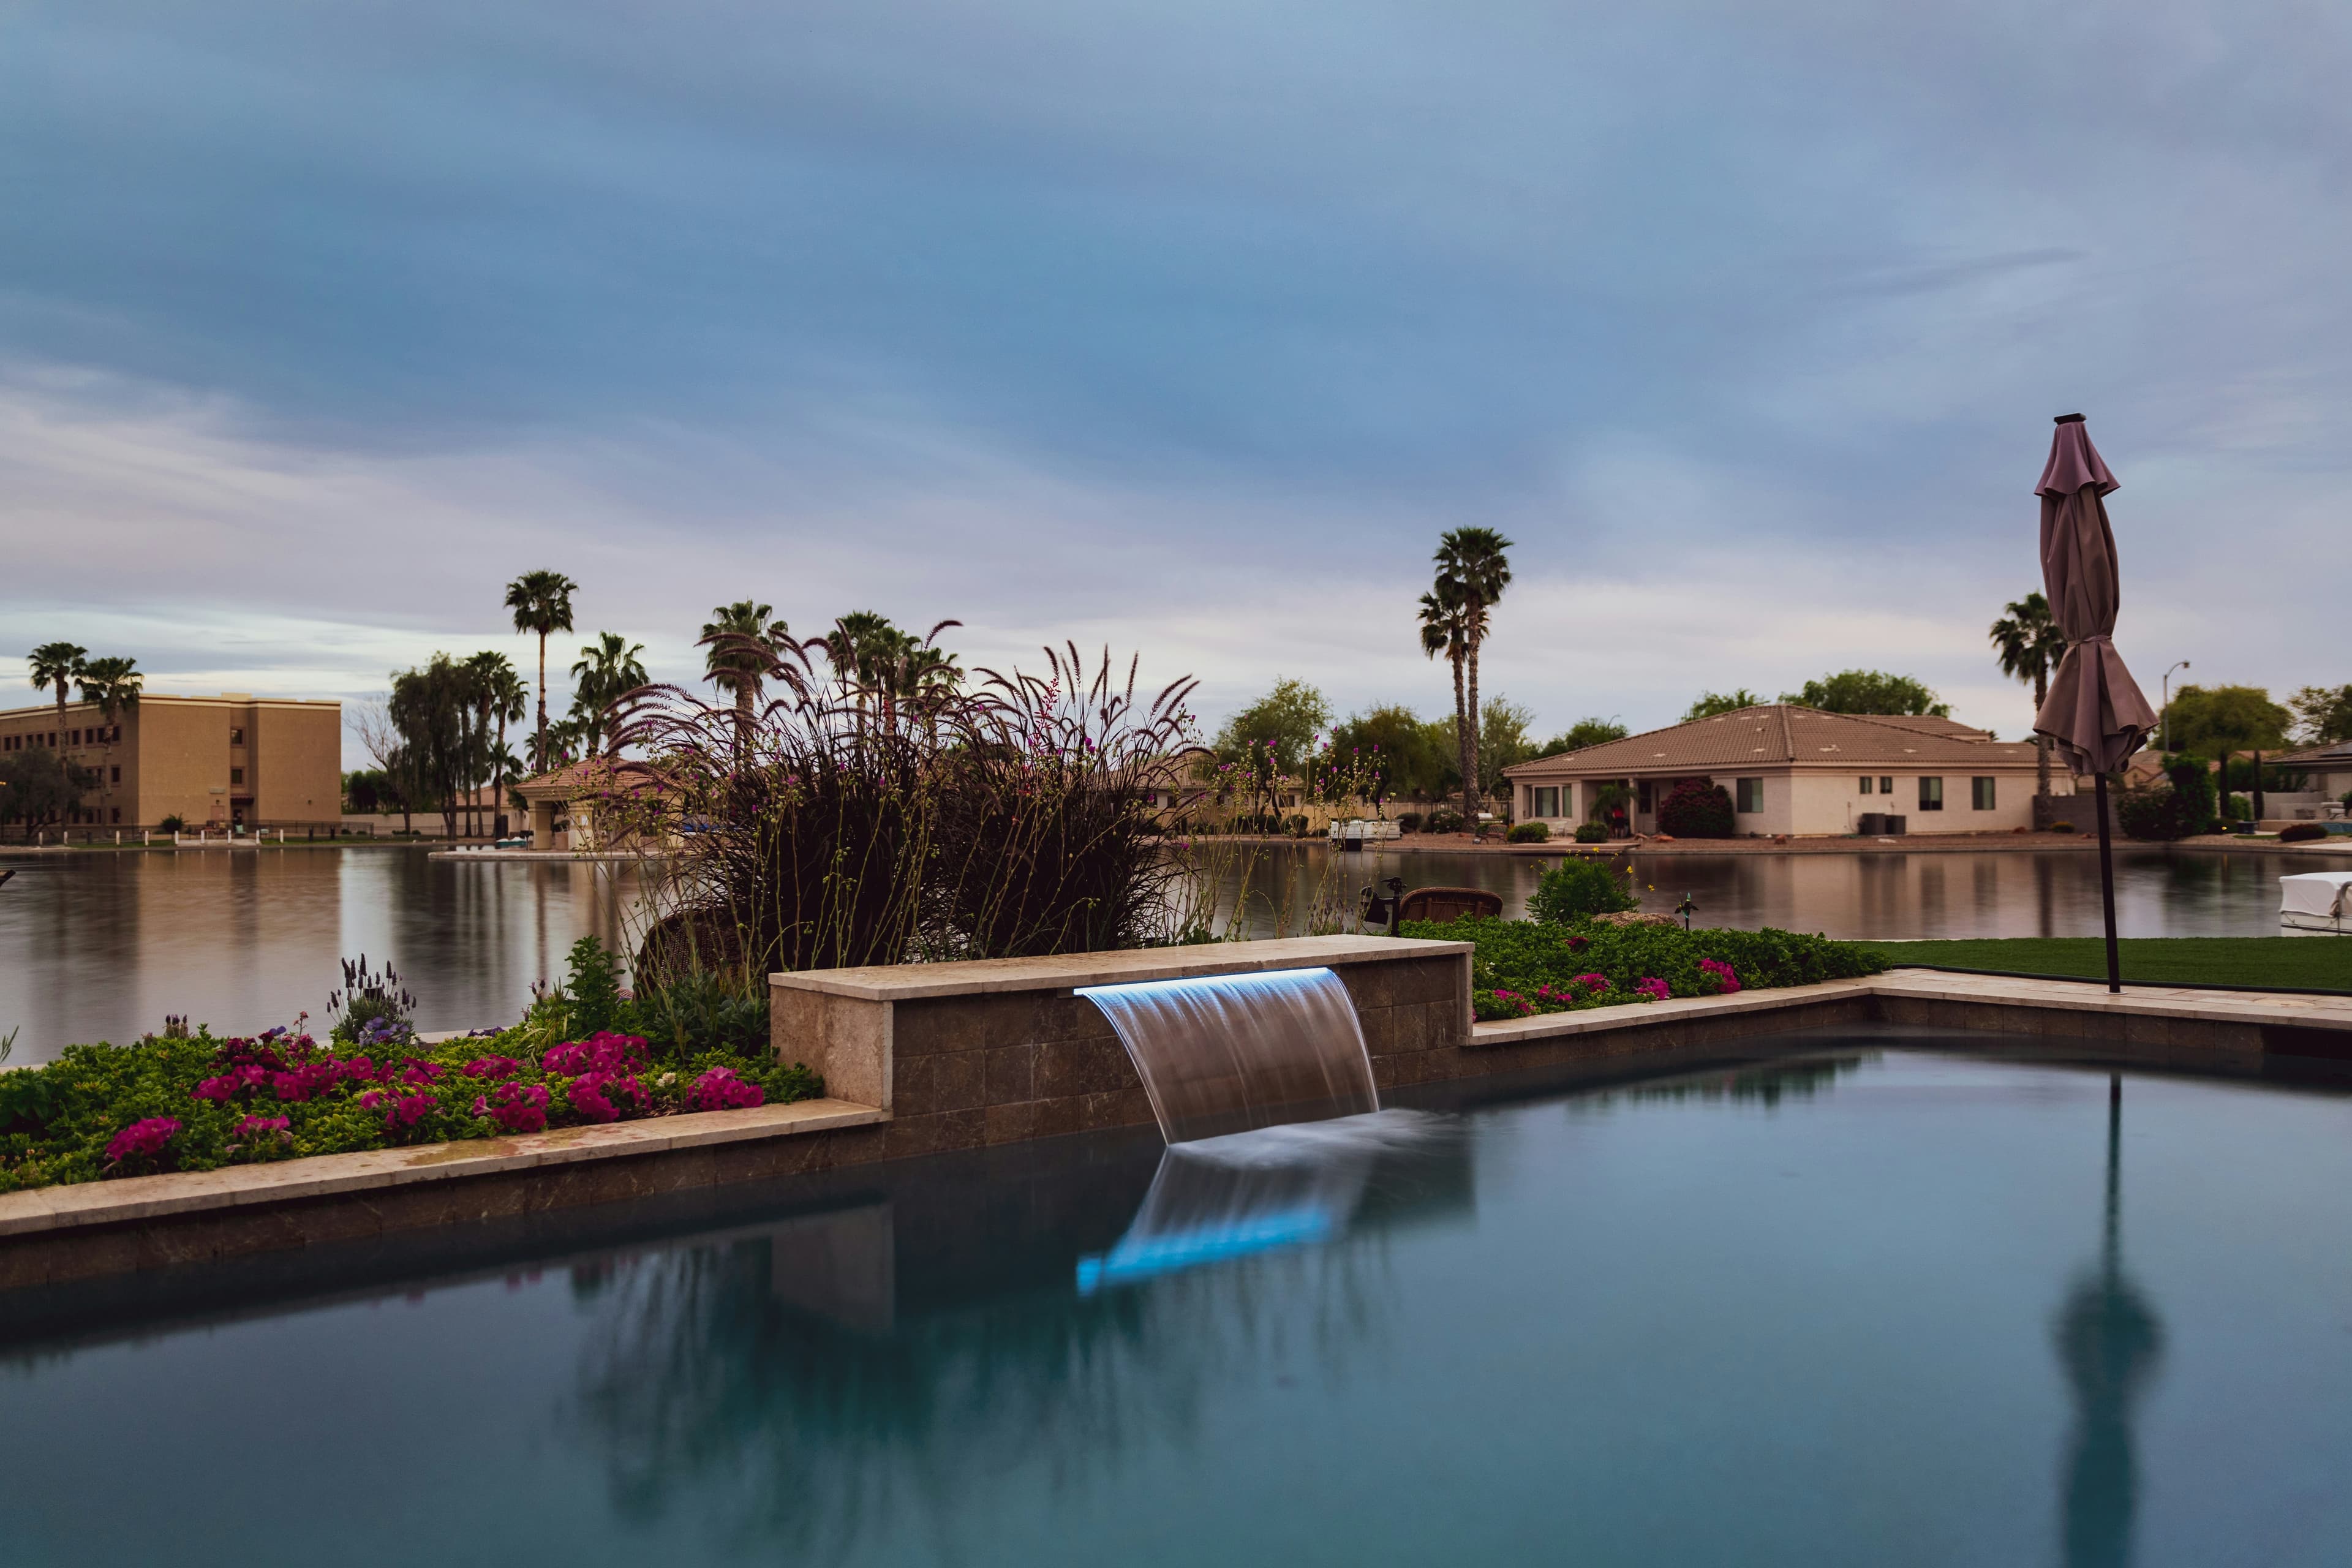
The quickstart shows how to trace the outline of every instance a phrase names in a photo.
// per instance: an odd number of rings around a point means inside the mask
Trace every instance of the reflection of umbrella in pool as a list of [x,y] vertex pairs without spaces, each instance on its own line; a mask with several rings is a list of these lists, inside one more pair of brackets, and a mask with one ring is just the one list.
[[2120,991],[2106,778],[2140,748],[2158,721],[2111,642],[2121,596],[2116,544],[2102,498],[2120,487],[2088,438],[2083,415],[2060,416],[2050,457],[2036,493],[2041,497],[2041,554],[2049,605],[2066,647],[2034,723],[2034,732],[2049,735],[2075,773],[2095,775],[2109,988]]
[[2063,1483],[2063,1559],[2069,1568],[2119,1568],[2129,1563],[2137,1479],[2131,1426],[2135,1405],[2161,1359],[2164,1331],[2152,1306],[2121,1268],[2119,1244],[2120,1078],[2111,1078],[2105,1214],[2101,1264],[2075,1284],[2056,1321],[2056,1345],[2075,1400],[2076,1415]]

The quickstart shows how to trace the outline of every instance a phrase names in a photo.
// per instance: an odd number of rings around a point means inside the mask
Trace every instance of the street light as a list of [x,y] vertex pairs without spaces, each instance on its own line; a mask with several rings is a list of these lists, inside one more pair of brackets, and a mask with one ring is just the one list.
[[2189,668],[2190,661],[2183,659],[2164,672],[2163,679],[2164,706],[2160,715],[2160,733],[2159,751],[2168,754],[2168,720],[2169,716],[2168,684],[2170,674],[2177,670]]

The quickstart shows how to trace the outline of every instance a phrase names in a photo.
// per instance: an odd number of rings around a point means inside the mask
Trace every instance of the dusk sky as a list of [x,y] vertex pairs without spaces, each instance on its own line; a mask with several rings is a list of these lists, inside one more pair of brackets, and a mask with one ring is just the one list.
[[2352,451],[2352,9],[2340,5],[1753,5],[1040,4],[279,4],[0,6],[0,676],[29,704],[20,653],[53,637],[136,657],[153,690],[365,698],[436,649],[530,651],[499,603],[508,578],[543,566],[578,578],[580,628],[641,639],[656,677],[690,679],[710,606],[752,595],[810,634],[849,609],[966,624],[945,639],[971,666],[1026,659],[1048,639],[1141,653],[1147,679],[1198,674],[1208,724],[1285,673],[1317,682],[1342,712],[1381,700],[1446,711],[1447,672],[1420,656],[1412,615],[1439,531],[1490,523],[1517,542],[1483,684],[1534,709],[1546,735],[1587,714],[1671,722],[1700,688],[1780,689],[1856,664],[1918,675],[1969,721],[2021,736],[2032,705],[1990,663],[1986,623],[2038,582],[2033,494],[2055,414],[2079,409],[2113,469],[2126,599],[2116,643],[2153,698],[2165,666],[2273,689],[2346,681]]

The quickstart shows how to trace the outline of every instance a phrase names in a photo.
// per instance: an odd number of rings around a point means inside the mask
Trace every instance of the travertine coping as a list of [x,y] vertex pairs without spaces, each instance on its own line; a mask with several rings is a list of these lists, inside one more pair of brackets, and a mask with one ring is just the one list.
[[1474,943],[1353,935],[1328,935],[1025,958],[840,969],[772,974],[772,986],[878,1002],[898,1002],[945,996],[1050,990],[1325,965],[1329,966],[1473,953]]
[[2352,1030],[2352,998],[2303,994],[2224,993],[2174,987],[2128,985],[2119,994],[2110,994],[2103,982],[2031,979],[1899,969],[1874,977],[1706,997],[1681,998],[1475,1024],[1468,1044],[1474,1047],[1505,1046],[1729,1015],[1761,1015],[1818,1003],[1859,998],[2085,1013],[2121,1019],[2153,1018],[2204,1023]]
[[0,1194],[0,1238],[88,1226],[161,1219],[247,1205],[262,1205],[567,1163],[809,1133],[887,1121],[884,1111],[831,1098],[793,1103],[553,1130],[547,1132],[224,1167],[217,1170],[59,1185]]

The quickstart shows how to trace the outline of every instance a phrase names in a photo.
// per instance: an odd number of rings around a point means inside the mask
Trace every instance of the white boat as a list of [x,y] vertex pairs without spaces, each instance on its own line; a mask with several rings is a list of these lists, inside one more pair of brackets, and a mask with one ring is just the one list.
[[2352,871],[2330,871],[2284,876],[2280,879],[2282,892],[2281,922],[2284,930],[2352,935]]

